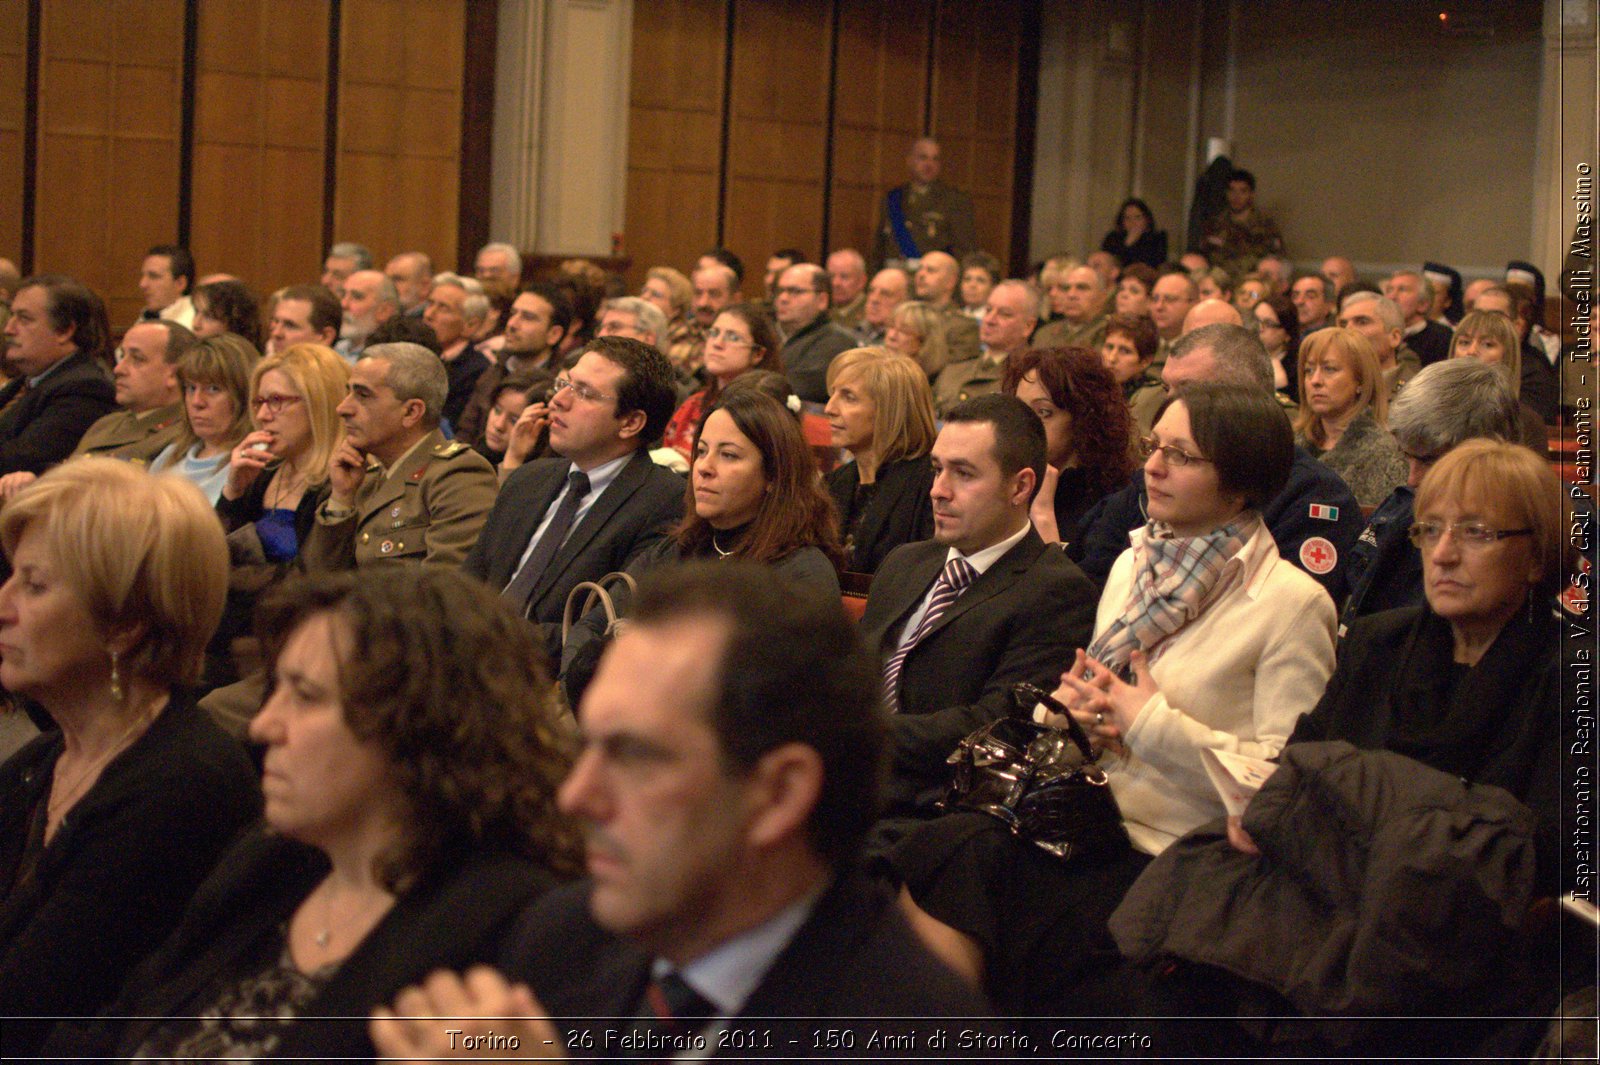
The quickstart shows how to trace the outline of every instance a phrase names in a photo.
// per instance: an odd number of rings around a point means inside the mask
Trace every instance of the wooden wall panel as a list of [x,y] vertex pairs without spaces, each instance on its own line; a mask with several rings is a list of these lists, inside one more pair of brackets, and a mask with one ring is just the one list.
[[341,11],[338,150],[333,211],[335,240],[356,240],[370,247],[380,261],[403,250],[423,250],[442,268],[456,258],[463,102],[462,94],[466,15],[465,0],[344,0]]
[[744,259],[748,275],[756,275],[773,249],[795,246],[814,259],[820,255],[827,144],[832,16],[831,7],[803,0],[738,0],[734,9],[734,47],[731,82],[727,193],[722,243]]
[[25,156],[24,141],[26,106],[26,54],[28,27],[28,5],[26,0],[0,0],[0,256],[21,267]]
[[728,0],[652,0],[634,5],[629,120],[629,148],[625,222],[625,251],[631,260],[629,287],[637,288],[651,265],[670,265],[688,274],[698,253],[716,243]]
[[321,271],[327,61],[330,12],[328,0],[200,0],[196,64],[196,107],[193,158],[191,244],[200,273],[225,272],[240,276],[261,296],[285,285],[316,280]]
[[1006,262],[1010,245],[1019,54],[1024,26],[1021,0],[993,0],[982,5],[941,4],[934,48],[934,84],[931,132],[940,140],[945,180],[967,190],[973,198],[978,244]]
[[854,247],[870,258],[883,191],[906,180],[905,156],[910,143],[923,133],[928,40],[932,21],[932,3],[925,0],[887,6],[872,0],[841,0],[839,7],[840,26],[835,81],[835,102],[828,248]]
[[152,244],[176,240],[182,106],[183,0],[53,0],[43,6],[40,33],[38,157],[34,270],[70,273],[104,295],[114,327],[133,321],[142,307],[136,281],[143,252]]

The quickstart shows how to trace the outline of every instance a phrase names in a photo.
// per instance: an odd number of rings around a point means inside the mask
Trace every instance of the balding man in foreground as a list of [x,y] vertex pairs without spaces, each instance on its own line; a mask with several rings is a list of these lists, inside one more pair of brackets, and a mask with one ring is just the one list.
[[[1261,510],[1281,554],[1323,584],[1338,605],[1347,591],[1344,564],[1364,522],[1355,496],[1335,472],[1297,446],[1289,483],[1276,499]],[[1212,381],[1274,391],[1274,379],[1266,352],[1258,338],[1242,327],[1211,324],[1186,335],[1174,344],[1161,376],[1169,392],[1180,393],[1183,385],[1191,381]],[[1099,502],[1084,519],[1084,557],[1079,565],[1089,576],[1103,583],[1117,557],[1129,546],[1128,533],[1148,521],[1144,479],[1142,468],[1129,486]]]

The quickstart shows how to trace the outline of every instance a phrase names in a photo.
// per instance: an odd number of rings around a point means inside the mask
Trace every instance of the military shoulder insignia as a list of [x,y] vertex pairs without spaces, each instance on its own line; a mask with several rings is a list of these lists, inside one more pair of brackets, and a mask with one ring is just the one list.
[[433,450],[433,454],[442,458],[452,458],[469,449],[465,444],[458,441],[451,441],[436,446]]

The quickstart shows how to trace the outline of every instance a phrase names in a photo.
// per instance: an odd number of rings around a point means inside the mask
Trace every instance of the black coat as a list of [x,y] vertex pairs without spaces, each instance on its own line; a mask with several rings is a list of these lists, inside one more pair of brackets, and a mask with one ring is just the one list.
[[[318,1019],[293,1025],[271,1057],[332,1060],[373,1058],[376,1054],[367,1036],[367,1017],[376,1005],[391,1003],[397,992],[440,968],[459,971],[492,958],[506,925],[533,899],[555,885],[554,878],[527,859],[503,853],[454,855],[406,892],[306,1005],[303,1016]],[[281,937],[281,928],[328,871],[327,861],[319,851],[260,829],[242,838],[200,888],[174,935],[138,968],[105,1018],[89,1026],[58,1028],[46,1050],[60,1056],[131,1055],[166,1018],[198,1015],[230,984],[250,975],[251,959],[259,955],[264,937]]]
[[[684,506],[684,479],[653,462],[643,450],[629,460],[572,531],[532,590],[528,616],[542,627],[552,664],[560,658],[560,621],[568,593],[576,585],[625,568],[682,517]],[[463,563],[463,569],[499,590],[509,583],[531,539],[573,467],[566,459],[552,458],[521,466],[506,479],[477,541]]]
[[56,365],[44,380],[11,405],[11,400],[24,388],[24,378],[15,379],[0,389],[0,475],[22,471],[38,474],[70,456],[85,432],[100,418],[119,409],[110,375],[101,364],[84,354],[74,354]]
[[[758,1042],[753,1058],[780,1055],[797,1059],[863,1054],[870,1031],[884,1024],[853,1025],[854,1048],[815,1043],[812,1033],[832,1018],[916,1018],[925,1030],[928,1018],[985,1018],[990,1010],[980,997],[931,956],[904,921],[890,894],[860,879],[842,874],[822,896],[788,945],[778,955],[738,1014],[749,1021],[735,1027],[762,1039],[770,1031],[773,1043]],[[530,907],[506,939],[507,949],[499,964],[510,979],[525,981],[564,1033],[592,1017],[597,1028],[622,1028],[613,1018],[636,1016],[653,959],[646,951],[596,925],[588,909],[590,883],[582,882],[554,891]],[[604,1047],[604,1032],[596,1030],[593,1048],[573,1049],[585,1056],[623,1056],[624,1050]]]
[[[19,886],[13,880],[37,804],[46,802],[64,739],[58,730],[42,734],[0,767],[0,882],[11,886],[0,905],[0,1017],[93,1015],[114,997],[130,969],[172,931],[192,894],[236,835],[258,815],[261,800],[254,770],[241,744],[221,731],[185,694],[178,693],[143,735],[107,765],[96,782],[67,815],[38,860],[32,879]],[[11,1019],[0,1025],[0,1057],[32,1053],[46,1028]]]
[[[927,455],[899,460],[882,465],[877,472],[875,491],[860,517],[845,565],[847,572],[873,574],[893,549],[903,544],[932,538],[933,524],[930,494],[933,477],[931,464]],[[852,461],[831,471],[827,477],[828,488],[841,517],[841,537],[848,537],[859,481],[859,467]]]
[[[948,784],[947,757],[963,737],[1010,712],[1010,687],[1022,680],[1053,689],[1078,648],[1088,645],[1099,595],[1090,580],[1057,548],[1046,546],[1030,528],[1025,537],[977,578],[947,610],[906,658],[900,674],[900,711],[891,717],[892,778],[889,789],[890,814],[928,815]],[[886,662],[895,652],[906,619],[927,592],[945,564],[948,546],[931,540],[899,547],[886,558],[874,581],[859,630],[878,659]]]

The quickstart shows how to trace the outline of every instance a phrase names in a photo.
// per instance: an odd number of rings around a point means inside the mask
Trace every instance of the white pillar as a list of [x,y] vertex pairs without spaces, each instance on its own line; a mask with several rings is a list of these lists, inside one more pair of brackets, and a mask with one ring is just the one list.
[[1591,187],[1599,179],[1597,160],[1597,31],[1600,21],[1596,0],[1546,0],[1543,39],[1543,53],[1533,185],[1534,195],[1529,258],[1545,272],[1552,295],[1576,221],[1577,204],[1573,198],[1578,189],[1581,165],[1590,168]]

